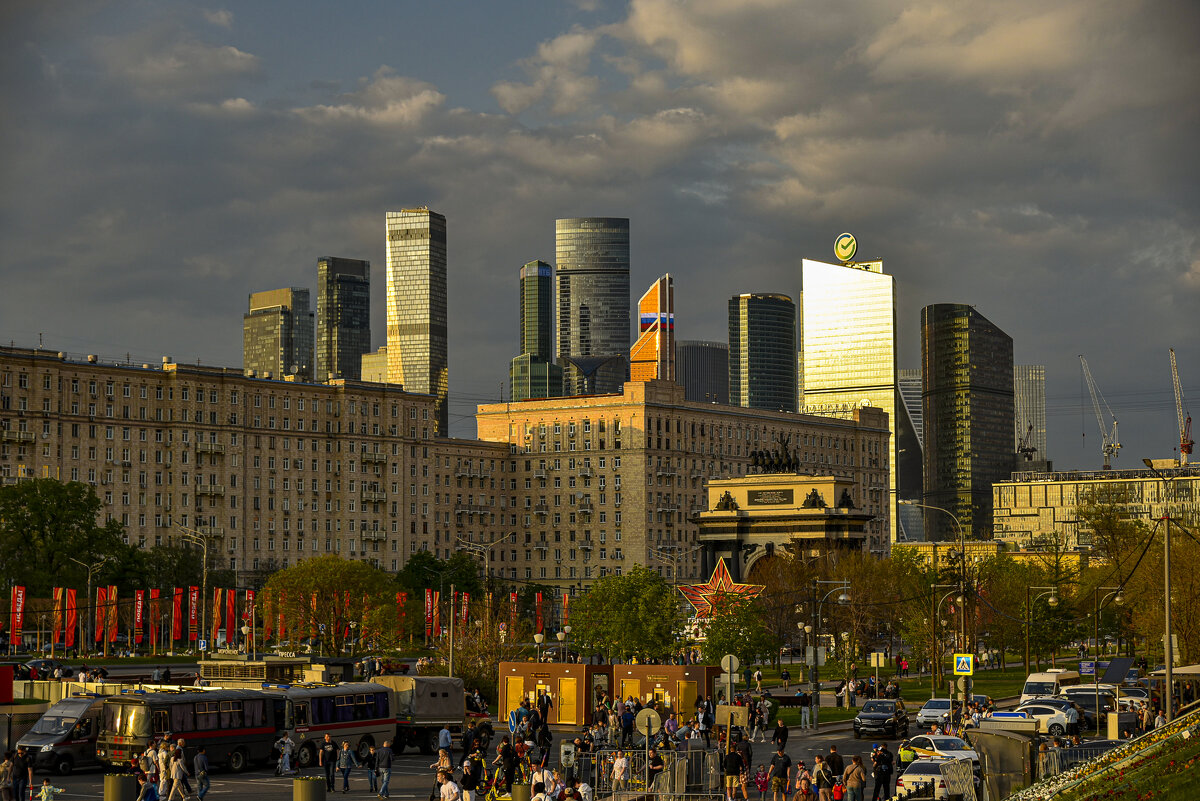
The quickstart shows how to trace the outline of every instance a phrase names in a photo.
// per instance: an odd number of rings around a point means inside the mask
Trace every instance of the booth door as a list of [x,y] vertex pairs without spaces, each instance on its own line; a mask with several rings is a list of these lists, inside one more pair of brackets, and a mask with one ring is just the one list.
[[577,678],[560,678],[558,686],[557,719],[558,724],[578,724],[577,695]]
[[675,710],[681,717],[685,717],[690,714],[695,705],[697,698],[697,682],[693,681],[677,681],[677,690]]
[[620,682],[620,700],[625,701],[632,697],[641,699],[640,688],[641,683],[639,679],[622,679]]
[[523,698],[523,693],[524,679],[520,676],[507,676],[505,679],[505,695],[504,699],[506,715],[519,707],[520,703]]

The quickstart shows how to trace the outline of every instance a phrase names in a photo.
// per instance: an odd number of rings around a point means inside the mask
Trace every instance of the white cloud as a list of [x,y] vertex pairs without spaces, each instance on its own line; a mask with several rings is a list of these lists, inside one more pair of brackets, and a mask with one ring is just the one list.
[[233,19],[233,13],[224,9],[218,10],[203,10],[204,17],[210,24],[227,29],[232,27]]

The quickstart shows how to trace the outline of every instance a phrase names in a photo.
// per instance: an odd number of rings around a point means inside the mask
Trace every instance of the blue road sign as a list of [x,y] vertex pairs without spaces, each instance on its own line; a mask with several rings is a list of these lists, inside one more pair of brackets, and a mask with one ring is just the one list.
[[207,640],[201,638],[198,642],[198,650],[202,652],[207,652]]
[[1096,663],[1093,661],[1081,661],[1079,664],[1079,671],[1080,675],[1095,675],[1096,671]]
[[1007,712],[997,711],[992,713],[991,717],[994,719],[1026,719],[1027,717],[1026,712],[1014,712],[1016,711]]

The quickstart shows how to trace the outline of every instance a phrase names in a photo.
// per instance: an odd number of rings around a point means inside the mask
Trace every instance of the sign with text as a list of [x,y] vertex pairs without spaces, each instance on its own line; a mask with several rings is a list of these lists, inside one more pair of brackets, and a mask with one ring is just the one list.
[[794,493],[792,489],[788,488],[786,489],[775,489],[749,490],[747,496],[747,504],[752,506],[763,505],[789,505],[794,503]]

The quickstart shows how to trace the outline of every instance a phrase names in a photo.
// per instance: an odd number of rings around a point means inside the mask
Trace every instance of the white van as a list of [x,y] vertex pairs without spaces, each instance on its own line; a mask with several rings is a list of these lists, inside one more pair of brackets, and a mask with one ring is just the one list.
[[1051,697],[1059,695],[1064,688],[1080,685],[1080,676],[1078,672],[1061,669],[1053,669],[1044,672],[1032,673],[1028,676],[1021,695],[1019,704],[1023,704],[1038,697]]

